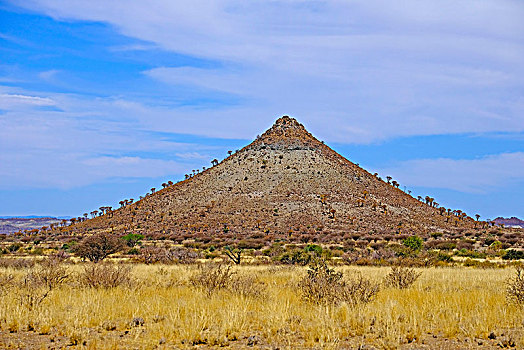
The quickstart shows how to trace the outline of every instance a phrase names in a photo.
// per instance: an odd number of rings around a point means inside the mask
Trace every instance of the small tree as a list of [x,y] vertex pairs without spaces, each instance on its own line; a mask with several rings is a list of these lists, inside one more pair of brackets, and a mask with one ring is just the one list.
[[89,260],[96,263],[104,259],[110,255],[119,251],[123,248],[123,240],[113,235],[106,233],[100,233],[85,238],[75,247],[74,251],[80,258]]

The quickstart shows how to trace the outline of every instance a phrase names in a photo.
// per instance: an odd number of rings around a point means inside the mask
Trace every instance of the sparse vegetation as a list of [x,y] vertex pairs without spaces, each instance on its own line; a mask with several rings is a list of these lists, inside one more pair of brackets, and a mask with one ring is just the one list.
[[[78,278],[86,268],[125,267],[130,264],[110,264],[104,262],[64,265],[71,278],[63,279],[41,303],[34,302],[32,310],[19,300],[25,288],[23,280],[32,267],[17,269],[0,267],[0,276],[11,275],[9,286],[0,299],[0,348],[6,348],[13,340],[24,339],[35,344],[48,344],[52,338],[55,347],[64,347],[73,344],[96,348],[146,348],[158,346],[160,339],[166,347],[179,348],[198,345],[213,347],[218,346],[247,347],[248,339],[257,339],[259,346],[284,347],[292,339],[295,348],[357,348],[363,344],[380,348],[398,348],[410,342],[420,346],[460,348],[464,343],[475,344],[481,342],[488,347],[495,347],[502,341],[513,342],[516,348],[524,347],[524,313],[514,299],[506,299],[507,291],[499,287],[510,279],[515,282],[514,269],[493,269],[457,268],[427,269],[409,289],[385,288],[377,291],[377,286],[391,270],[383,267],[331,267],[323,264],[315,271],[306,267],[282,266],[218,266],[213,264],[197,265],[134,265],[132,283],[124,283],[111,287],[95,287],[79,282]],[[322,280],[328,291],[317,293],[311,288],[313,299],[304,298],[304,290],[296,287],[304,282],[304,278],[317,282]],[[336,295],[330,292],[334,288],[347,294]],[[206,277],[214,274],[216,278],[211,282],[204,281]]]

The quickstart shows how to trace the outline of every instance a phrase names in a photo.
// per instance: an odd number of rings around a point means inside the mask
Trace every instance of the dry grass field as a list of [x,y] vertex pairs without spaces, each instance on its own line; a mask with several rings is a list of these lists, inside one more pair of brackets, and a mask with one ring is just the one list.
[[[215,347],[284,349],[299,348],[359,348],[454,349],[514,347],[524,349],[524,309],[506,298],[507,281],[515,274],[515,268],[495,269],[480,269],[460,267],[420,269],[421,275],[410,287],[403,289],[386,286],[383,282],[391,267],[341,267],[336,269],[344,274],[344,280],[358,275],[380,284],[380,291],[367,303],[314,303],[304,299],[300,282],[307,274],[307,267],[269,266],[220,267],[223,274],[214,275],[218,268],[203,268],[197,265],[118,265],[118,270],[113,266],[93,272],[88,264],[61,264],[49,268],[38,264],[33,267],[20,268],[0,267],[0,348],[43,348],[132,349],[211,348]],[[213,275],[224,278],[211,281],[215,289],[203,287]],[[117,287],[103,286],[104,280],[116,280]],[[34,280],[46,276],[43,283]]]

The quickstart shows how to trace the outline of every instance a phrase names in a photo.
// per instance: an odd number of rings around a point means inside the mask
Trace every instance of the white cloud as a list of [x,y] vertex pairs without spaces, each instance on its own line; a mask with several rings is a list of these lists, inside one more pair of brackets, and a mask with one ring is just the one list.
[[49,98],[45,97],[32,96],[17,94],[0,94],[0,108],[6,109],[10,109],[19,106],[29,105],[32,106],[51,106],[55,105],[55,101]]
[[524,182],[524,152],[519,152],[492,155],[477,159],[451,159],[447,158],[411,160],[403,162],[390,168],[380,170],[380,174],[389,174],[399,181],[402,185],[449,189],[463,192],[476,193],[488,193],[498,188],[509,187],[519,182]]

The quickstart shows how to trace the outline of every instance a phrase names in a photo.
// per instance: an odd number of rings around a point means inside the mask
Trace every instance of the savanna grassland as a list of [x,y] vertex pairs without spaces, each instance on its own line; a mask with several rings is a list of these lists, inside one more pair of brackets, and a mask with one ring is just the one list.
[[[322,264],[303,266],[231,266],[222,264],[154,265],[123,263],[79,263],[54,257],[32,264],[2,264],[0,268],[0,348],[81,348],[96,349],[213,348],[333,348],[414,348],[524,348],[524,310],[514,295],[508,294],[508,287],[516,278],[515,267],[484,269],[465,267],[400,268],[393,277],[391,267],[351,266],[329,267]],[[405,285],[397,283],[399,274],[404,274]]]
[[391,177],[369,172],[346,159],[313,136],[297,120],[284,116],[253,142],[222,160],[212,159],[210,168],[195,169],[178,182],[168,181],[140,197],[121,200],[119,209],[104,205],[88,214],[35,229],[0,235],[0,348],[177,349],[181,348],[352,349],[417,349],[524,348],[524,230],[519,227],[507,227],[461,210],[441,207],[431,196],[416,196]]

